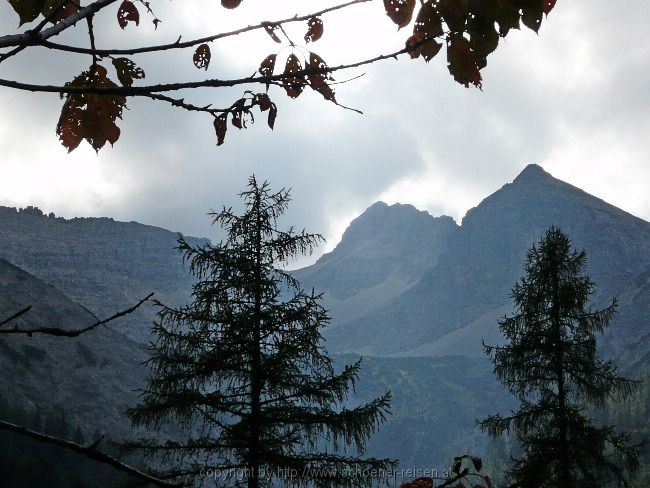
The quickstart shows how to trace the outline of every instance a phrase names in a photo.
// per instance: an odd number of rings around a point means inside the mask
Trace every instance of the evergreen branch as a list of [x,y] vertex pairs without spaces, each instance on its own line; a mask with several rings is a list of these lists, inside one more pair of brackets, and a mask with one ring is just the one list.
[[[149,451],[153,452],[158,451],[183,450],[192,451],[192,450],[203,451],[208,451],[218,449],[233,449],[233,444],[217,442],[213,439],[206,437],[201,438],[194,438],[184,439],[181,443],[177,440],[168,439],[165,441],[149,439],[141,439],[134,441],[119,443],[118,446],[126,452],[141,451]],[[228,469],[233,467],[232,464],[224,467],[221,469]]]
[[[262,401],[262,405],[282,404],[288,400],[300,398],[309,399],[322,398],[332,401],[334,396],[339,402],[345,398],[341,394],[347,390],[347,386],[356,381],[360,367],[361,358],[357,362],[351,365],[346,365],[344,370],[341,374],[321,378],[316,382],[303,382],[297,386],[296,391],[292,393],[273,397]],[[340,394],[333,394],[338,391]]]
[[[136,407],[127,409],[127,415],[131,420],[139,425],[145,425],[154,421],[160,423],[163,418],[176,417],[174,418],[191,420],[194,411],[201,412],[204,416],[208,414],[204,408],[211,408],[236,417],[244,418],[248,416],[248,412],[234,407],[237,405],[242,406],[243,402],[234,403],[229,401],[220,401],[219,393],[203,394],[195,390],[186,389],[182,390],[178,389],[166,392],[154,391],[144,391],[143,402]],[[225,424],[215,418],[210,418],[213,422],[223,428]]]

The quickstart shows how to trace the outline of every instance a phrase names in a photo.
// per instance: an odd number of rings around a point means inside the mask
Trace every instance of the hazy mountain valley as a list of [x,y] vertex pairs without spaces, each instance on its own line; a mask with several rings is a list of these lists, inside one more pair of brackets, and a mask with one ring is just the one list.
[[[351,223],[336,248],[314,264],[292,272],[305,288],[321,292],[332,321],[325,331],[327,351],[342,361],[361,355],[365,356],[356,397],[367,400],[390,388],[393,393],[393,414],[369,443],[369,454],[399,458],[403,467],[443,468],[450,457],[461,452],[489,453],[487,437],[475,428],[475,419],[512,406],[514,401],[493,376],[481,344],[501,342],[496,320],[513,310],[509,292],[521,273],[526,251],[554,224],[570,235],[575,248],[587,250],[587,272],[598,285],[592,304],[601,308],[613,297],[619,298],[618,314],[598,345],[603,356],[614,359],[628,376],[639,377],[650,367],[650,224],[549,175],[540,166],[530,165],[516,178],[469,211],[459,225],[449,217],[434,217],[409,205],[375,203]],[[21,318],[21,325],[83,326],[127,307],[153,291],[157,299],[173,306],[187,300],[192,282],[176,250],[176,233],[134,222],[125,223],[106,218],[61,219],[34,208],[19,210],[3,207],[0,211],[0,308],[3,318],[30,304],[34,309]],[[70,423],[79,426],[88,437],[98,431],[120,439],[131,431],[123,409],[135,402],[147,370],[143,367],[155,307],[147,306],[119,321],[74,340],[37,337],[0,337],[0,364],[4,373],[0,396],[27,409],[64,409]],[[635,415],[646,422],[636,429],[647,430],[647,403]],[[206,239],[188,238],[194,244]]]

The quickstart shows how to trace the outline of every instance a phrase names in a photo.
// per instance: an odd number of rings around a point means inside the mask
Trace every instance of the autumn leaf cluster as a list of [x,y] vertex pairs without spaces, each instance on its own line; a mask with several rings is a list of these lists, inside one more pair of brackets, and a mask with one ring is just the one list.
[[[544,17],[555,7],[555,0],[383,0],[383,7],[388,18],[400,29],[411,27],[403,48],[353,63],[338,66],[328,62],[311,47],[327,33],[325,14],[371,0],[354,0],[303,16],[264,22],[227,33],[220,33],[200,39],[153,46],[136,47],[131,50],[95,49],[92,17],[112,8],[119,27],[125,29],[140,26],[142,16],[148,16],[156,27],[160,23],[147,0],[95,0],[85,5],[79,0],[7,0],[18,16],[21,25],[39,20],[25,44],[17,46],[17,52],[31,43],[78,54],[91,55],[92,61],[90,67],[57,90],[65,99],[57,127],[57,134],[62,144],[71,152],[85,139],[97,152],[108,142],[113,145],[121,136],[116,120],[121,118],[128,98],[138,96],[165,102],[186,110],[206,113],[212,116],[218,145],[223,144],[229,127],[244,129],[254,122],[254,110],[265,114],[267,125],[273,130],[277,114],[277,106],[272,97],[270,86],[280,86],[289,98],[296,99],[308,88],[318,93],[327,101],[341,106],[335,94],[333,73],[358,67],[406,54],[429,62],[446,47],[447,66],[455,81],[465,86],[483,87],[481,71],[487,64],[487,58],[510,31],[525,26],[537,33]],[[133,59],[137,53],[192,48],[192,63],[197,69],[208,71],[213,58],[211,44],[224,37],[243,34],[256,29],[263,29],[277,48],[260,61],[252,76],[231,80],[212,78],[198,82],[140,85],[136,82],[145,79],[145,70]],[[262,85],[265,92],[247,89],[240,98],[227,107],[202,106],[167,95],[178,90],[201,88],[214,89],[240,85]],[[44,24],[75,23],[83,18],[88,22],[90,47],[84,49],[52,43],[39,36]],[[285,24],[302,23],[304,27],[302,38],[298,44],[286,33]],[[6,85],[35,91],[53,91],[51,86],[10,83]],[[240,6],[244,0],[221,0],[221,6],[231,10]]]
[[439,40],[446,44],[448,69],[456,81],[466,86],[473,85],[480,88],[482,81],[480,70],[487,66],[487,57],[498,48],[499,39],[506,36],[511,29],[519,29],[522,24],[538,33],[542,20],[555,6],[556,0],[428,0],[423,2],[415,15],[416,0],[383,0],[388,15],[400,29],[410,25],[414,15],[413,32],[406,42],[412,58],[422,57],[428,62],[439,53],[443,45]]

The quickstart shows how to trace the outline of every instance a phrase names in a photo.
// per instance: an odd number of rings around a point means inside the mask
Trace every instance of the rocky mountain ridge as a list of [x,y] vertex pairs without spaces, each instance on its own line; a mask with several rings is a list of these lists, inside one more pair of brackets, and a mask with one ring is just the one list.
[[[497,319],[510,311],[510,289],[521,274],[525,253],[552,224],[568,233],[577,249],[587,249],[589,273],[598,285],[594,306],[606,305],[611,297],[619,297],[620,312],[602,344],[611,355],[622,358],[628,366],[644,360],[650,351],[648,280],[650,273],[650,224],[550,175],[537,165],[528,165],[519,176],[469,210],[459,226],[449,217],[434,217],[409,205],[375,203],[349,225],[337,247],[310,266],[293,272],[305,287],[324,292],[325,305],[333,319],[325,334],[331,352],[392,356],[481,355],[481,340],[498,341]],[[111,219],[60,219],[29,207],[21,211],[0,206],[0,256],[54,286],[99,316],[130,305],[151,291],[166,303],[179,303],[187,299],[192,282],[174,249],[177,235],[167,230],[135,223],[116,222]],[[152,310],[129,317],[128,335],[140,342],[147,342]],[[207,241],[189,238],[196,244]]]
[[446,248],[448,239],[459,229],[451,217],[434,218],[425,211],[420,211],[409,205],[396,204],[389,206],[383,202],[377,202],[352,222],[344,233],[338,246],[331,252],[323,255],[314,265],[292,272],[306,288],[313,287],[318,291],[325,291],[327,307],[333,318],[330,329],[355,321],[407,290],[421,279],[424,271],[436,265],[441,254]]
[[[314,265],[295,272],[297,277],[325,292],[326,307],[332,312],[332,326],[326,334],[330,351],[394,356],[433,356],[460,354],[476,357],[482,354],[481,341],[498,342],[497,319],[510,311],[510,289],[522,273],[526,251],[539,240],[549,225],[557,225],[571,237],[574,247],[587,250],[588,263],[587,272],[598,283],[592,304],[603,307],[614,295],[619,298],[619,313],[602,344],[611,356],[623,358],[628,365],[640,360],[647,345],[642,338],[650,333],[650,302],[647,279],[650,268],[650,224],[553,177],[537,165],[528,165],[516,179],[485,199],[476,207],[467,212],[460,226],[439,224],[452,219],[424,215],[412,207],[404,206],[401,213],[401,229],[410,229],[412,220],[436,238],[395,247],[392,256],[401,261],[419,263],[406,286],[390,280],[386,271],[383,279],[343,292],[330,277],[334,274],[339,282],[364,283],[358,265],[367,259],[361,252],[348,252],[357,245],[349,242],[358,235],[374,236],[374,242],[366,243],[366,248],[386,246],[383,232],[372,233],[370,222],[389,220],[387,205],[375,204],[363,215],[353,222],[337,248]],[[349,314],[347,304],[354,304],[363,314]],[[629,350],[641,348],[637,352],[631,355]],[[363,224],[367,229],[353,229]]]
[[[151,292],[155,292],[158,300],[177,305],[188,297],[192,282],[179,254],[175,249],[178,234],[164,229],[135,222],[121,222],[108,218],[80,218],[66,219],[44,214],[40,209],[33,207],[18,210],[10,207],[0,207],[0,258],[6,260],[57,288],[74,300],[99,316],[108,316],[116,310],[128,307]],[[139,311],[128,318],[127,335],[141,342],[147,342],[149,325],[153,316],[152,309]],[[194,244],[209,242],[205,239],[187,237]]]

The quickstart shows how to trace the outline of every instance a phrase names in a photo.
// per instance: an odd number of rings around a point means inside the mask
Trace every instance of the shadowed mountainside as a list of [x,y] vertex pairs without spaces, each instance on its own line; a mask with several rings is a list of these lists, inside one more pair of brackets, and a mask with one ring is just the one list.
[[[27,410],[39,409],[44,412],[60,409],[65,411],[69,421],[88,435],[97,430],[115,438],[128,432],[123,405],[136,401],[136,388],[141,388],[145,370],[141,363],[147,357],[144,347],[122,334],[123,318],[74,338],[58,337],[36,334],[31,337],[21,334],[0,334],[0,369],[3,373],[0,383],[0,396]],[[90,312],[53,287],[0,258],[0,320],[28,306],[33,306],[30,311],[5,326],[9,328],[15,325],[25,329],[39,327],[55,327],[71,330],[88,326],[97,320]]]
[[[179,304],[188,297],[192,281],[182,263],[180,254],[175,250],[177,234],[167,230],[134,222],[119,222],[109,218],[80,218],[66,219],[43,214],[38,208],[28,207],[19,211],[14,208],[0,207],[0,257],[12,263],[55,287],[97,315],[108,316],[118,309],[126,308],[153,291],[157,299],[166,303]],[[125,333],[141,342],[147,342],[152,315],[151,308],[137,312],[128,318]],[[202,243],[208,240],[188,237],[189,243]]]

